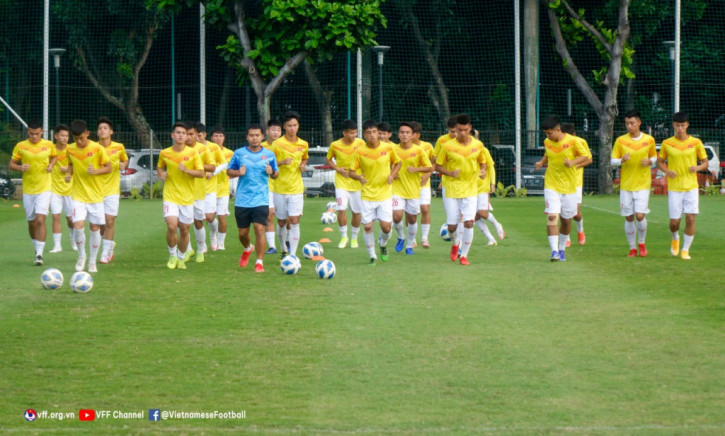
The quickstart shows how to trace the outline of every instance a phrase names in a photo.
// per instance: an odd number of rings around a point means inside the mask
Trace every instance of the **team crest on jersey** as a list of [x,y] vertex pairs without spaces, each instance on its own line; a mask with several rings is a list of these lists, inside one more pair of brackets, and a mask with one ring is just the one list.
[[687,146],[689,147],[687,148],[691,148],[690,149],[695,147],[691,144]]
[[381,156],[384,156],[388,153],[384,151],[382,153],[381,151]]
[[305,150],[301,147],[298,147],[297,150],[298,151],[302,151]]
[[261,156],[261,159],[266,160],[267,158],[267,156],[263,156],[265,155]]
[[89,157],[93,156],[93,153],[91,152],[87,152],[86,156]]
[[411,152],[410,157],[415,157],[416,155],[416,153],[412,153]]
[[47,147],[42,147],[41,150],[43,151],[47,151]]
[[187,157],[184,157],[183,160],[185,161],[187,161],[191,158]]
[[563,147],[565,149],[569,148],[569,144],[564,144]]

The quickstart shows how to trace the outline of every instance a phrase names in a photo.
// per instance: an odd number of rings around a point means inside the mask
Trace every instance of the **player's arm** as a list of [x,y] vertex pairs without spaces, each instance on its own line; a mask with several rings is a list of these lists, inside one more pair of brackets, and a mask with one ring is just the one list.
[[301,161],[299,167],[301,172],[303,172],[306,170],[306,166],[308,162],[308,159],[305,159]]
[[535,163],[535,169],[539,170],[540,169],[548,164],[548,157],[545,155],[544,155],[541,160]]
[[52,170],[56,163],[58,159],[57,156],[52,156],[49,161],[49,163],[47,167],[46,168],[46,172],[52,172]]
[[481,179],[485,179],[486,177],[487,163],[483,162],[484,163],[479,163],[479,176]]
[[17,171],[24,172],[30,169],[30,164],[24,163],[26,164],[22,164],[20,159],[14,160],[16,159],[11,159],[10,162],[9,166],[11,170]]
[[70,182],[72,178],[73,172],[73,168],[72,161],[69,157],[68,159],[68,163],[67,170],[65,177],[65,181],[68,182]]

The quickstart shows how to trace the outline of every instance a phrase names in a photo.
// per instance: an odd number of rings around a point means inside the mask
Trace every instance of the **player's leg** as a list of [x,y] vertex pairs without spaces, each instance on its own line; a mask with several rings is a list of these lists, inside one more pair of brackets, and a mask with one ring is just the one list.
[[[185,208],[187,209],[185,211],[180,213],[179,222],[179,232],[178,247],[190,247],[190,228],[193,224],[193,206],[184,206],[179,209],[181,210]],[[186,252],[178,251],[177,249],[177,269],[186,270]]]
[[268,248],[266,254],[276,254],[275,233],[275,214],[274,197],[274,193],[270,191],[268,205],[269,211],[266,225],[265,236]]
[[461,241],[460,265],[468,265],[469,263],[467,258],[474,238],[474,222],[477,206],[477,196],[473,196],[461,199],[460,203],[461,205],[461,213],[463,217],[463,233]]
[[431,186],[422,187],[420,193],[421,227],[421,245],[425,248],[430,248],[429,238],[428,240],[430,230],[431,220],[430,208],[431,202]]
[[421,211],[420,198],[415,199],[410,199],[406,201],[405,216],[406,220],[407,242],[405,251],[407,255],[412,255],[418,227],[417,218]]
[[460,205],[458,199],[445,196],[443,198],[444,207],[446,215],[446,222],[448,226],[448,230],[451,237],[452,244],[450,254],[450,259],[454,261],[458,260],[461,234],[459,234],[458,229],[461,214]]
[[84,229],[85,227],[85,221],[88,214],[86,204],[75,200],[73,200],[73,229],[74,234],[73,238],[78,249],[78,253],[76,265],[75,267],[76,271],[83,271],[87,257],[85,248],[86,238]]
[[66,220],[66,224],[68,228],[71,247],[74,251],[78,251],[73,237],[73,222],[72,218],[73,214],[73,204],[71,196],[61,196],[63,211]]
[[294,194],[289,196],[288,206],[289,240],[290,247],[289,250],[290,254],[296,255],[296,253],[301,235],[300,226],[300,219],[302,215],[304,202],[304,194]]
[[47,233],[46,222],[46,218],[49,212],[50,206],[51,191],[47,191],[36,195],[34,208],[36,217],[35,218],[36,227],[35,238],[37,242],[36,247],[36,264],[42,265],[42,256],[44,249]]
[[361,221],[364,233],[363,235],[364,241],[370,260],[370,264],[374,265],[377,258],[375,251],[375,241],[373,227],[376,206],[375,202],[369,202],[363,199],[361,202],[362,211],[361,209]]
[[579,245],[584,245],[586,241],[586,237],[584,231],[583,220],[583,216],[581,211],[581,207],[583,195],[583,187],[577,187],[576,195],[577,197],[577,205],[576,214],[572,217],[576,225],[578,241]]
[[243,249],[239,262],[240,267],[246,267],[254,247],[250,239],[250,230],[252,222],[252,212],[251,208],[235,207],[235,214],[238,230],[238,236]]
[[565,255],[566,243],[568,236],[571,232],[572,228],[572,217],[576,214],[577,206],[577,199],[576,194],[561,194],[561,209],[560,216],[559,239],[559,253],[560,261],[565,261],[566,259]]
[[694,238],[696,217],[699,212],[699,195],[698,188],[684,193],[683,200],[683,209],[685,216],[685,228],[683,234],[683,243],[681,255],[681,258],[685,260],[690,260],[689,250]]
[[50,203],[50,212],[52,216],[52,221],[51,225],[53,241],[53,247],[50,251],[50,253],[57,253],[62,251],[61,238],[62,238],[61,215],[63,207],[62,200],[62,196],[52,193]]
[[634,221],[634,193],[631,191],[620,190],[620,215],[624,217],[624,228],[625,234],[629,247],[629,252],[628,257],[636,257],[636,229]]
[[266,246],[265,235],[266,223],[268,215],[268,206],[261,206],[259,207],[253,208],[251,219],[254,227],[255,237],[255,248],[257,255],[257,259],[255,265],[255,272],[264,272],[263,260],[264,258]]
[[349,192],[343,189],[337,188],[335,189],[336,203],[336,214],[341,238],[337,248],[345,248],[349,241],[347,229],[348,220],[347,219],[347,211],[349,200]]
[[684,192],[674,191],[668,191],[668,206],[670,219],[669,224],[669,228],[672,236],[671,245],[671,254],[674,256],[678,256],[680,249],[680,244],[679,231],[681,219],[684,208]]
[[348,191],[349,205],[352,213],[351,224],[351,248],[358,248],[358,235],[359,235],[362,218],[361,212],[362,208],[361,191]]
[[217,198],[217,209],[216,213],[218,221],[218,236],[217,245],[216,249],[221,250],[225,250],[225,241],[227,229],[227,216],[230,214],[229,209],[229,196],[222,196]]
[[392,198],[378,202],[376,210],[376,218],[379,222],[381,232],[379,240],[379,244],[381,256],[381,260],[385,262],[388,260],[388,254],[387,245],[392,233]]
[[280,245],[280,259],[281,259],[288,254],[286,245],[288,237],[287,223],[288,219],[288,200],[286,195],[282,194],[274,193],[274,206],[277,219],[277,235]]
[[115,243],[115,220],[118,214],[119,209],[120,195],[118,194],[105,197],[103,202],[105,217],[105,224],[101,229],[103,240],[103,246],[100,263],[107,264],[113,259],[113,251]]
[[392,207],[392,216],[393,228],[395,229],[397,236],[397,241],[395,247],[395,252],[402,252],[405,246],[405,230],[403,222],[404,211],[406,203],[406,199],[394,195],[391,201]]
[[490,218],[489,205],[489,193],[481,193],[477,195],[477,212],[475,220],[475,224],[480,231],[484,234],[487,239],[487,245],[497,245],[497,243],[487,226],[486,221]]
[[545,212],[547,215],[547,235],[551,250],[551,254],[550,261],[560,261],[559,250],[559,216],[561,212],[561,199],[560,194],[552,190],[544,189],[545,208]]
[[492,212],[493,208],[490,202],[490,193],[485,193],[486,199],[485,204],[485,208],[488,216],[484,219],[493,225],[496,230],[499,240],[503,240],[505,237],[505,232],[502,225],[498,222],[496,218]]
[[164,202],[163,206],[164,218],[166,222],[167,228],[166,236],[168,252],[169,252],[169,259],[167,262],[167,268],[171,269],[175,269],[177,265],[178,244],[179,240],[177,233],[179,225],[179,210],[177,205],[169,202]]
[[649,212],[648,204],[650,192],[649,188],[644,190],[638,191],[633,193],[634,199],[633,203],[636,221],[635,224],[637,230],[639,255],[642,257],[647,257],[647,251],[645,243],[647,230],[647,223],[646,216]]
[[[205,220],[207,223],[209,228],[210,244],[213,252],[218,248],[218,221],[216,220],[217,200],[216,193],[210,193],[206,195],[205,202]],[[205,250],[206,248],[206,241],[205,243]]]
[[98,256],[101,246],[102,239],[101,228],[105,223],[105,216],[104,203],[102,202],[89,204],[87,205],[89,226],[90,227],[89,240],[88,272],[97,272],[97,262]]

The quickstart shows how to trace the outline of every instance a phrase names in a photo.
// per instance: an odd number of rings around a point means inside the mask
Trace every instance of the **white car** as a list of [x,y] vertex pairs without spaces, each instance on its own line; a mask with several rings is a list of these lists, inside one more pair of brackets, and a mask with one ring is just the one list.
[[335,171],[327,163],[327,157],[328,147],[309,147],[308,154],[309,159],[305,171],[302,172],[302,178],[305,189],[306,196],[321,196],[330,197],[335,195],[335,189],[334,185]]
[[[121,172],[120,183],[121,192],[124,197],[129,195],[132,189],[136,189],[142,194],[144,190],[144,184],[151,184],[155,182],[156,178],[156,169],[160,153],[159,149],[147,149],[137,150],[126,149],[129,158],[129,162],[127,168]],[[153,153],[153,160],[150,158]]]

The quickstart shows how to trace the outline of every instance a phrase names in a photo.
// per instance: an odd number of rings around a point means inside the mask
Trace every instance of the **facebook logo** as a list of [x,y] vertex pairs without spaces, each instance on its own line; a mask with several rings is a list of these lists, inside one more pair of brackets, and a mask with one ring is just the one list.
[[149,420],[152,421],[160,421],[160,417],[161,413],[160,414],[160,409],[149,409]]

